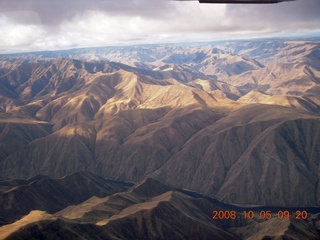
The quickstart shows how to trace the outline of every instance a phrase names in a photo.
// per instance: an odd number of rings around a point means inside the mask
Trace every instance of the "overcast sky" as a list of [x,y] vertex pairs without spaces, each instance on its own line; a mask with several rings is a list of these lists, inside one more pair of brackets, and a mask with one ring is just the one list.
[[173,42],[191,40],[207,40],[275,36],[285,34],[306,34],[310,32],[320,32],[320,0],[300,0],[269,5],[215,4],[200,4],[196,2],[176,2],[165,0],[56,0],[0,0],[0,53],[12,52],[46,50],[65,49],[79,47],[165,42]]

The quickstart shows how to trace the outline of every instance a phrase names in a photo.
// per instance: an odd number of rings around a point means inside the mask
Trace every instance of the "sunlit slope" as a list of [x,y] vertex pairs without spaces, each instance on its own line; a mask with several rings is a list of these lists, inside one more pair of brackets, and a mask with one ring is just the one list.
[[249,103],[262,103],[286,106],[302,109],[313,112],[319,112],[319,96],[320,70],[319,65],[320,61],[319,56],[319,43],[315,42],[273,41],[252,41],[254,42],[231,43],[221,47],[236,54],[252,58],[263,63],[265,67],[260,69],[247,71],[238,75],[231,76],[224,81],[238,88],[244,94],[238,101]]
[[[142,75],[135,69],[128,71],[122,69],[116,64],[119,69],[112,72],[110,66],[100,66],[98,63],[88,70],[87,63],[70,60],[54,60],[47,71],[55,66],[60,69],[48,79],[46,86],[54,84],[61,88],[67,79],[60,76],[75,71],[74,75],[78,76],[70,86],[61,93],[57,93],[55,89],[45,92],[41,91],[41,96],[33,95],[25,95],[26,90],[22,91],[21,98],[29,99],[28,103],[3,114],[3,121],[8,122],[17,117],[24,118],[36,124],[49,124],[51,128],[49,133],[41,138],[28,142],[28,147],[14,150],[14,154],[5,155],[1,162],[3,176],[30,177],[40,173],[52,176],[63,176],[77,170],[89,169],[100,174],[116,178],[122,176],[129,179],[136,180],[157,169],[178,150],[197,131],[214,122],[238,105],[222,95],[217,96],[187,84],[182,83],[174,79],[158,80]],[[34,75],[39,72],[46,72],[44,66],[37,62],[38,69],[32,70]],[[36,77],[30,77],[31,85]],[[101,71],[93,70],[99,67]]]
[[[0,98],[1,102],[0,127],[0,178],[27,178],[42,174],[54,177],[62,177],[77,171],[86,170],[109,178],[138,181],[147,176],[152,176],[163,181],[170,186],[188,188],[234,203],[291,206],[319,205],[318,171],[319,141],[319,70],[316,44],[294,42],[272,46],[279,50],[262,52],[263,64],[258,62],[259,58],[249,52],[256,47],[258,52],[262,46],[242,45],[248,52],[242,56],[230,51],[210,47],[194,48],[157,47],[157,52],[146,49],[139,62],[137,49],[114,52],[121,63],[106,61],[88,61],[69,59],[19,59],[1,60],[0,80],[1,85]],[[132,62],[125,63],[126,55],[131,56]]]

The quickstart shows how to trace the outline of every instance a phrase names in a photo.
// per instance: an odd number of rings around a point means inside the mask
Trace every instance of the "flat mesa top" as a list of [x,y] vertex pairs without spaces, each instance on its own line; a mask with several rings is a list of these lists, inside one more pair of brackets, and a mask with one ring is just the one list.
[[[283,2],[288,1],[296,1],[294,0],[199,0],[200,3],[224,3],[224,4],[228,3],[237,4],[235,3],[242,4],[270,4]],[[177,1],[197,1],[195,0],[174,0]]]

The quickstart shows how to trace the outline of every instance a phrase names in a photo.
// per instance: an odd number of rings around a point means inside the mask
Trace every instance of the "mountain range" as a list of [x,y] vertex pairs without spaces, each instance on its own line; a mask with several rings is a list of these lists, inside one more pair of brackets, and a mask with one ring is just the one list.
[[[320,143],[320,62],[319,41],[262,40],[242,41],[193,44],[171,44],[67,50],[63,51],[26,53],[0,56],[0,180],[1,223],[6,224],[7,239],[27,239],[40,236],[49,238],[59,229],[71,239],[97,232],[101,239],[153,239],[164,239],[167,232],[168,239],[195,239],[201,231],[200,239],[254,239],[277,239],[279,235],[286,239],[315,239],[319,236],[317,211],[305,221],[291,219],[284,222],[274,218],[264,222],[257,220],[240,222],[234,221],[212,222],[212,212],[217,206],[210,199],[216,199],[221,204],[230,204],[234,207],[247,207],[254,206],[306,208],[320,206],[319,167]],[[198,199],[176,189],[185,189],[202,195]],[[123,226],[130,226],[131,231],[119,233]],[[122,183],[127,181],[137,183],[134,187]],[[271,226],[275,231],[263,231]],[[24,206],[25,198],[30,204]]]

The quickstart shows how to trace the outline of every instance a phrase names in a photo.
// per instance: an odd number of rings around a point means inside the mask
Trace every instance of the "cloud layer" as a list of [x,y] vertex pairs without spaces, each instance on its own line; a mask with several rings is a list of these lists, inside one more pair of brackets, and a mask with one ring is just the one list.
[[60,0],[2,0],[0,4],[0,33],[2,37],[0,43],[0,52],[11,52],[41,50],[57,49],[88,46],[102,46],[106,45],[162,42],[188,40],[203,40],[229,38],[242,38],[250,36],[266,36],[271,33],[316,31],[320,30],[320,0],[300,0],[278,4],[266,5],[230,5],[200,4],[196,2],[176,2],[165,0]]

